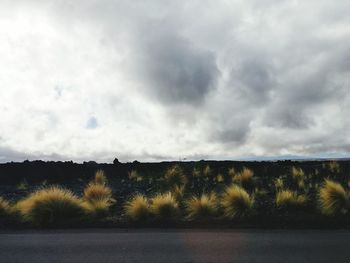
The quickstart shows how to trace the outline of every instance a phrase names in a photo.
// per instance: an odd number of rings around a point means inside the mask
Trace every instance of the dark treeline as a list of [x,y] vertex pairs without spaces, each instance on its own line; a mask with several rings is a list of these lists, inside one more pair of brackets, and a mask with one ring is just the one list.
[[[8,184],[17,183],[24,179],[29,183],[36,183],[45,180],[54,183],[62,183],[77,179],[87,180],[91,178],[98,169],[104,170],[107,176],[112,179],[118,177],[125,177],[131,170],[135,170],[139,172],[141,176],[153,176],[157,177],[163,174],[166,169],[175,164],[180,164],[186,174],[191,175],[193,168],[202,169],[209,164],[213,175],[222,174],[227,173],[228,169],[233,167],[238,170],[245,166],[251,168],[254,172],[255,176],[260,177],[275,177],[289,173],[292,166],[296,166],[300,167],[307,173],[311,173],[316,169],[321,168],[325,161],[291,161],[289,160],[283,161],[215,161],[179,162],[142,163],[135,161],[131,163],[121,163],[116,160],[110,164],[105,163],[85,162],[81,164],[70,161],[63,162],[45,161],[31,161],[4,163],[0,165],[0,180],[1,184]],[[343,174],[350,174],[350,161],[338,161],[341,165]]]

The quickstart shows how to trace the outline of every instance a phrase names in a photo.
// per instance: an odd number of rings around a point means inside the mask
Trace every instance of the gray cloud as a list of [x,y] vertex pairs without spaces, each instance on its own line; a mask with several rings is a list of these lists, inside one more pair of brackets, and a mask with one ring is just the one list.
[[[55,158],[55,154],[79,160],[83,157],[88,159],[111,160],[110,155],[119,155],[120,159],[158,160],[182,157],[199,158],[204,157],[234,157],[272,155],[309,155],[330,152],[342,154],[350,151],[350,143],[348,139],[350,106],[349,83],[350,58],[348,48],[350,44],[349,17],[346,12],[350,6],[349,1],[296,1],[261,0],[228,2],[192,1],[149,1],[145,2],[101,0],[83,1],[47,1],[6,1],[1,4],[0,11],[4,18],[0,23],[0,32],[4,39],[0,52],[1,59],[0,66],[2,87],[0,105],[4,117],[0,120],[0,147],[11,147],[2,151],[3,159],[10,160],[22,155],[22,151]],[[54,121],[35,115],[37,111],[56,117]],[[24,21],[32,21],[30,29]]]
[[146,85],[147,90],[150,95],[165,104],[193,104],[197,105],[201,103],[209,92],[216,88],[217,80],[219,73],[216,63],[214,53],[207,50],[202,50],[186,39],[180,36],[170,28],[170,32],[166,32],[169,28],[155,25],[152,29],[152,33],[144,32],[140,34],[140,38],[147,38],[139,40],[140,56],[136,59],[137,69],[136,74],[141,74],[142,85]]

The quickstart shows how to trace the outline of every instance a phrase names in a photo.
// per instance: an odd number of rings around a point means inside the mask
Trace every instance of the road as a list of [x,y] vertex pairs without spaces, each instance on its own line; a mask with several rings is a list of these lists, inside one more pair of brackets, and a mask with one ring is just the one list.
[[85,230],[0,232],[0,262],[10,263],[15,262],[48,262],[52,263],[77,262],[89,263],[94,262],[130,262],[155,263],[159,262],[174,263],[192,263],[201,262],[226,263],[257,262],[261,263],[286,262],[318,262],[350,262],[350,230],[329,230],[325,231],[317,230],[150,230],[105,230]]

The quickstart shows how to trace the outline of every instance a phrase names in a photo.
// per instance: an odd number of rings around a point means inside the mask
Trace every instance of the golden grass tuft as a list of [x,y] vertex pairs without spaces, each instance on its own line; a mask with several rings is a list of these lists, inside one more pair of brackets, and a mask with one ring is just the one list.
[[0,218],[10,216],[12,212],[10,204],[8,201],[1,197],[0,198]]
[[249,215],[250,215],[253,210],[254,200],[242,187],[236,185],[232,185],[232,186],[227,187],[221,201],[221,204],[223,208],[224,214],[225,217],[230,219],[237,218],[245,217]]
[[232,182],[237,184],[245,188],[250,188],[252,187],[254,183],[253,180],[254,173],[251,169],[244,167],[242,171],[234,176],[232,179]]
[[169,220],[176,219],[179,214],[179,208],[178,203],[175,198],[170,192],[163,194],[158,194],[154,197],[152,198],[151,203],[151,210],[154,215],[159,219],[165,219]]
[[212,171],[209,165],[206,165],[203,171],[203,176],[205,177],[209,177],[212,173]]
[[168,185],[172,186],[177,185],[183,185],[187,183],[187,179],[182,169],[179,165],[174,165],[166,170],[164,178]]
[[95,217],[104,217],[108,215],[110,207],[116,202],[113,196],[111,188],[107,184],[107,180],[102,172],[97,172],[94,179],[85,187],[83,194],[83,206],[87,213]]
[[289,190],[282,190],[277,192],[275,201],[276,205],[278,208],[287,209],[296,209],[305,207],[307,205],[308,199],[305,195],[299,194],[297,192]]
[[301,169],[303,168],[297,168],[293,166],[291,172],[292,177],[295,181],[299,182],[297,181],[304,180],[305,178],[305,174],[303,170]]
[[222,174],[218,174],[216,178],[216,181],[219,183],[223,183],[224,181],[224,176]]
[[129,180],[139,182],[141,182],[143,179],[142,175],[141,177],[140,174],[135,170],[130,170],[132,171],[128,172],[128,176]]
[[142,194],[138,194],[134,196],[131,200],[127,201],[124,207],[126,216],[132,220],[135,221],[141,221],[146,220],[150,217],[151,213],[149,202],[147,198],[143,195]]
[[26,198],[20,201],[16,204],[16,208],[25,221],[29,221],[37,225],[54,225],[72,222],[80,218],[84,215],[84,208],[82,207],[81,200],[70,191],[59,187],[51,187],[35,191]]
[[282,177],[279,177],[275,179],[274,182],[275,190],[278,191],[282,190],[284,187],[284,182]]
[[230,169],[229,167],[228,174],[232,179],[236,174],[236,172],[234,167],[231,167]]
[[93,183],[102,185],[106,185],[108,182],[108,180],[103,170],[98,170],[97,172],[96,170],[95,176],[93,182]]
[[201,173],[199,169],[195,167],[194,167],[192,171],[192,176],[195,177],[200,177],[201,175]]
[[177,202],[180,202],[183,198],[185,190],[185,186],[183,185],[179,186],[181,185],[176,185],[171,189],[171,193]]
[[100,199],[96,200],[92,201],[94,202],[90,202],[84,201],[82,204],[83,208],[84,208],[86,213],[91,216],[96,218],[100,218],[108,216],[110,211],[110,206],[114,203],[110,200],[106,199]]
[[93,183],[89,183],[84,190],[83,195],[83,199],[88,202],[93,202],[101,200],[110,200],[113,204],[112,191],[109,186]]
[[320,188],[319,193],[319,201],[322,213],[326,215],[335,215],[348,212],[349,206],[349,196],[341,184],[338,183],[331,180],[325,180],[325,181],[322,187]]
[[186,208],[188,215],[189,219],[204,219],[216,215],[218,210],[217,199],[216,195],[213,193],[209,194],[202,194],[201,196],[197,197],[191,197],[186,203]]
[[332,173],[339,173],[341,169],[340,170],[340,166],[339,162],[335,161],[337,160],[331,160],[333,161],[329,161],[328,164],[329,171]]

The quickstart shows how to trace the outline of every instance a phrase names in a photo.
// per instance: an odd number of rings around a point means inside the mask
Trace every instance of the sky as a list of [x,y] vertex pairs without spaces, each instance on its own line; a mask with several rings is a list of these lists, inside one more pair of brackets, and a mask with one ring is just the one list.
[[350,1],[308,0],[234,0],[198,1],[184,0],[171,1],[163,0],[134,1],[112,0],[16,0],[0,0],[0,162],[31,160],[35,159],[112,162],[115,157],[122,161],[145,161],[219,159],[265,158],[271,156],[324,156],[339,157],[350,156]]

